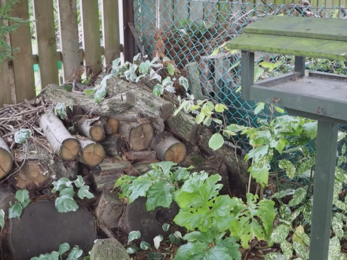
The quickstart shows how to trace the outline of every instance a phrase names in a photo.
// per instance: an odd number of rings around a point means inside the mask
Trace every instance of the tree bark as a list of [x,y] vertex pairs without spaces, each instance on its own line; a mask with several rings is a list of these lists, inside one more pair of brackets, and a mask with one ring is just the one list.
[[134,162],[149,161],[154,161],[156,158],[156,152],[154,151],[130,151],[125,154],[127,160]]
[[140,151],[148,148],[153,138],[154,134],[153,128],[152,127],[150,123],[127,123],[123,122],[120,126],[119,133],[123,136],[124,136],[126,140],[129,145],[131,150]]
[[60,120],[52,113],[46,113],[41,116],[40,121],[40,126],[43,131],[53,150],[56,154],[64,160],[74,160],[79,154],[80,150],[80,146],[78,142],[68,131]]
[[110,156],[114,157],[118,156],[122,156],[123,152],[122,145],[122,140],[120,136],[118,135],[108,135],[110,136],[106,136],[106,138],[100,143],[104,148],[107,155]]
[[4,140],[0,137],[0,178],[1,178],[8,174],[12,167],[13,163],[13,158],[8,146],[7,145]]
[[102,124],[97,117],[93,119],[85,119],[78,127],[78,129],[79,133],[87,137],[96,142],[100,142],[101,141],[105,138],[105,134],[103,125]]

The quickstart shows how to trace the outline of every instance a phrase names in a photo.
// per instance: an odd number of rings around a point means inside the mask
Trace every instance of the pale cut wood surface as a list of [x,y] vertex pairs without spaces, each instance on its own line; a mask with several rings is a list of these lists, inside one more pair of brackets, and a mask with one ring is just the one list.
[[[14,48],[18,48],[18,51],[14,52],[13,56],[14,56],[13,64],[14,74],[14,80],[16,96],[16,102],[21,102],[25,100],[25,99],[29,100],[35,97],[35,87],[32,55],[31,36],[29,24],[22,24],[12,33],[10,35],[11,46]],[[28,6],[28,0],[21,0],[11,12],[11,16],[15,17],[19,17],[25,19],[29,19]]]
[[77,24],[77,15],[76,0],[58,0],[58,5],[60,33],[60,46],[62,54],[64,80],[69,79],[72,75],[80,66],[79,43],[78,31]]
[[56,58],[56,46],[55,27],[54,22],[53,1],[41,0],[34,0],[34,13],[36,21],[36,30],[38,50],[39,60],[40,75],[41,79],[41,84],[42,88],[52,83],[55,84],[59,84],[58,73],[58,68]]

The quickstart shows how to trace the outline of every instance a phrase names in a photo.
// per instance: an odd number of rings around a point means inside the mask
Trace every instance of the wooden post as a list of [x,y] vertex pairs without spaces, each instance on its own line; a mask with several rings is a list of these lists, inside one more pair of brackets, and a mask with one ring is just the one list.
[[132,62],[135,55],[135,42],[134,37],[128,24],[129,23],[134,23],[134,15],[133,0],[123,0],[123,18],[124,38],[124,45],[123,49],[124,59],[126,61]]
[[[25,100],[25,99],[29,100],[35,97],[35,86],[33,66],[32,51],[31,39],[30,26],[29,24],[21,24],[15,31],[10,34],[11,47],[18,48],[18,51],[13,54],[14,58],[13,62],[14,78],[16,98],[16,102],[21,102]],[[19,17],[23,19],[29,19],[28,4],[28,0],[21,0],[15,7],[11,12],[11,16],[15,17]]]
[[118,0],[103,0],[102,5],[102,10],[103,32],[104,58],[104,65],[111,64],[113,60],[120,57],[120,46],[119,19],[119,15]]
[[250,89],[251,87],[254,83],[254,53],[252,52],[242,51],[241,54],[241,65],[243,69],[242,70],[242,86],[241,95],[242,99],[250,99]]
[[58,4],[60,33],[60,46],[62,54],[63,65],[64,79],[65,80],[69,79],[73,74],[80,66],[79,47],[79,40],[77,24],[77,13],[76,0],[58,0]]
[[0,104],[0,108],[2,108],[4,104],[10,104],[14,102],[12,102],[11,93],[11,86],[9,80],[9,74],[7,61],[5,59],[0,65],[0,81],[2,85],[1,87]]
[[332,209],[332,205],[334,186],[335,175],[336,157],[337,146],[338,124],[334,123],[330,123],[322,121],[318,121],[318,129],[316,143],[316,160],[314,182],[314,187],[313,204],[312,217],[310,251],[310,260],[324,260],[328,259]]
[[41,82],[41,87],[43,88],[49,84],[59,84],[58,73],[58,69],[56,57],[56,40],[54,20],[53,3],[52,1],[40,0],[33,0],[34,11],[34,15],[36,20],[36,34],[38,47],[39,61],[40,74]]

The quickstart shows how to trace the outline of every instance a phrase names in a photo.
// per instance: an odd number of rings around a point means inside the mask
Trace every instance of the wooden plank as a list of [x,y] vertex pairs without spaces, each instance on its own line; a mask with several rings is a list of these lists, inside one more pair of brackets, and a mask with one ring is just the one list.
[[73,74],[81,65],[81,61],[79,53],[79,40],[77,22],[77,15],[76,0],[58,0],[58,4],[60,36],[60,46],[62,54],[63,68],[64,80],[69,79]]
[[56,55],[56,41],[54,20],[53,1],[39,0],[34,0],[34,14],[36,22],[36,31],[38,50],[39,60],[39,64],[41,83],[42,89],[49,84],[59,84],[58,73],[58,68],[55,55]]
[[1,87],[0,104],[0,108],[2,108],[4,104],[10,104],[14,102],[12,102],[11,93],[11,86],[9,80],[9,74],[7,61],[3,61],[0,65],[0,77]]
[[261,22],[257,22],[250,25],[245,28],[244,32],[250,33],[267,34],[271,35],[292,36],[307,38],[328,40],[347,41],[346,21],[339,19],[314,19],[303,17],[293,17],[267,16],[262,19]]
[[104,56],[104,65],[111,64],[113,60],[120,57],[120,43],[119,20],[119,15],[118,0],[102,0],[102,14],[103,34]]
[[100,37],[99,18],[98,5],[98,1],[94,0],[80,0],[81,12],[82,26],[83,38],[84,60],[84,65],[90,65],[93,73],[95,76],[102,69],[100,47]]
[[207,0],[191,0],[190,3],[190,14],[189,19],[190,17],[191,22],[199,22],[199,20],[202,20],[204,16],[204,2]]
[[181,26],[187,21],[188,17],[188,8],[189,8],[187,0],[174,0],[174,8],[173,6],[174,14],[173,12],[175,24],[177,27]]
[[[30,28],[29,24],[22,24],[12,33],[10,35],[11,46],[14,48],[18,48],[18,51],[14,52],[13,68],[14,72],[14,79],[16,98],[16,102],[21,102],[27,99],[31,99],[35,97],[35,84],[33,67],[32,56],[32,52],[31,37]],[[21,0],[15,7],[11,12],[11,16],[16,17],[20,17],[24,19],[29,19],[28,4],[28,0]]]
[[168,30],[172,25],[174,22],[173,17],[174,19],[173,6],[173,1],[171,0],[159,0],[159,28],[160,28],[164,31]]
[[[132,62],[135,55],[135,41],[132,33],[130,28],[128,24],[130,23],[134,23],[134,11],[133,2],[128,0],[122,0],[123,2],[123,24],[124,32],[123,30],[124,38],[124,46],[123,51],[124,57],[124,61],[127,61]],[[153,26],[151,29],[153,30]]]
[[236,49],[250,51],[258,51],[271,53],[292,55],[316,58],[323,58],[336,60],[347,61],[347,42],[304,38],[294,37],[268,35],[252,34],[243,33],[242,35],[229,42],[226,46],[230,49]]

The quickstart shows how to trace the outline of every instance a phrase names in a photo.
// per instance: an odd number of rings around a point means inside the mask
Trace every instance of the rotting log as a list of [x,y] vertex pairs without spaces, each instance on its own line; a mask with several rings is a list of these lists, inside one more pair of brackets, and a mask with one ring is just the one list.
[[116,162],[105,162],[99,165],[97,171],[96,169],[97,173],[98,174],[102,176],[103,175],[108,175],[117,173],[121,173],[123,172],[131,169],[131,163],[127,161],[118,161]]
[[40,121],[40,126],[43,131],[53,150],[58,156],[67,161],[76,159],[79,154],[80,150],[80,146],[78,141],[68,131],[60,120],[52,113],[46,113],[41,116]]
[[12,167],[13,163],[13,157],[11,153],[9,148],[3,139],[0,136],[0,178],[1,178],[8,174],[10,171]]
[[78,125],[78,129],[79,133],[87,137],[96,142],[100,142],[101,141],[105,138],[105,134],[103,125],[102,124],[99,120],[99,118],[95,118],[93,119],[86,119]]
[[119,120],[118,120],[114,118],[108,118],[107,121],[107,125],[110,129],[111,130],[110,134],[117,134],[119,130],[120,123]]
[[105,175],[93,174],[93,183],[95,187],[96,191],[101,192],[107,190],[111,191],[114,187],[114,185],[119,178],[124,174],[121,173],[117,173],[113,174]]
[[167,132],[162,132],[155,137],[153,143],[152,141],[151,147],[156,151],[156,155],[159,160],[166,161],[171,161],[177,163],[181,163],[184,159],[187,153],[186,146],[186,145],[178,140],[174,137],[173,137],[171,133]]
[[125,156],[127,159],[128,160],[133,162],[148,161],[152,161],[156,160],[156,152],[154,151],[130,151],[126,153]]
[[120,136],[118,135],[108,135],[100,144],[104,147],[106,154],[109,156],[115,157],[116,156],[122,156],[123,152],[122,145],[122,140]]
[[152,141],[154,134],[153,128],[150,123],[128,123],[122,122],[120,126],[119,132],[125,139],[129,145],[131,150],[133,150],[137,151],[147,149]]
[[107,191],[103,191],[95,211],[96,216],[100,224],[112,229],[117,227],[117,224],[125,208],[126,204],[124,203],[120,200],[117,192]]
[[78,140],[81,146],[81,154],[80,161],[85,164],[89,166],[94,166],[98,165],[104,160],[105,156],[105,152],[103,146],[100,144],[88,139],[82,139],[78,138]]

